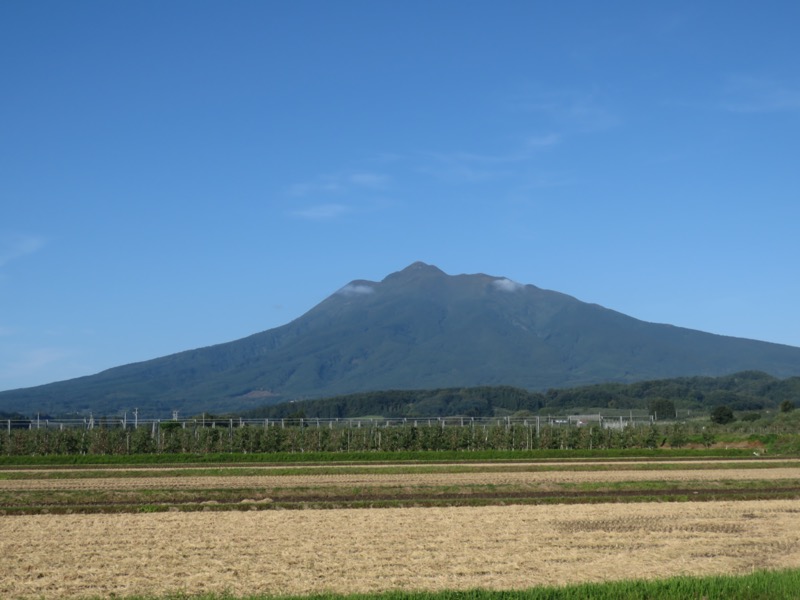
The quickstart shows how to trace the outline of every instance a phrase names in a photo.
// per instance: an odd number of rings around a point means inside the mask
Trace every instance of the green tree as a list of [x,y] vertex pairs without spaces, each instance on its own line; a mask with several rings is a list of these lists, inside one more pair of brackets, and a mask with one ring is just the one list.
[[670,419],[674,418],[676,414],[676,410],[674,401],[666,398],[658,397],[649,401],[648,406],[648,410],[650,415],[655,417],[658,420]]
[[702,431],[701,438],[703,445],[707,448],[709,448],[716,442],[714,432],[709,429],[704,427]]
[[792,401],[788,400],[784,400],[780,405],[780,411],[783,413],[788,413],[794,410],[795,409],[795,405]]
[[715,423],[724,425],[735,421],[735,417],[731,408],[726,405],[720,405],[713,408],[710,415],[711,420]]
[[657,448],[658,446],[659,431],[655,426],[651,425],[648,430],[644,438],[643,443],[646,448],[653,449]]
[[670,447],[675,448],[679,448],[685,445],[689,441],[683,427],[680,423],[675,423],[671,428],[669,436],[669,441]]

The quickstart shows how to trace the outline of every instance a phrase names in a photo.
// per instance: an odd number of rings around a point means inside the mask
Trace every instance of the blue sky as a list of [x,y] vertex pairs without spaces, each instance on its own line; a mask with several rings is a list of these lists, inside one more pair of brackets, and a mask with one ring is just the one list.
[[483,272],[563,292],[641,319],[800,346],[798,258],[800,254],[800,2],[559,2],[417,1],[57,1],[5,0],[0,12],[0,391],[85,375],[110,367],[230,340],[288,323],[353,279],[379,280],[419,259],[453,274]]

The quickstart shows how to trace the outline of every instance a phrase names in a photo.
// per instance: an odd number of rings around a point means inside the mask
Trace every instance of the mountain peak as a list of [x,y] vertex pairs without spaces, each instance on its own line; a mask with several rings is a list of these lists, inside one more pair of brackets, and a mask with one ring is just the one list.
[[430,265],[421,261],[416,261],[400,271],[391,274],[384,279],[384,281],[418,279],[421,277],[433,277],[446,276],[446,273],[434,265]]
[[434,265],[430,265],[424,262],[420,261],[416,261],[401,271],[401,273],[420,273],[422,272],[434,274],[445,274],[444,272]]

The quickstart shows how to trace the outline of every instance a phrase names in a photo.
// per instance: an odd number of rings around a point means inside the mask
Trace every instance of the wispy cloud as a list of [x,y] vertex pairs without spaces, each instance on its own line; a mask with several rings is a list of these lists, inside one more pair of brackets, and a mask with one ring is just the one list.
[[533,149],[545,148],[559,144],[564,136],[554,133],[542,136],[533,136],[526,139],[525,143],[528,148]]
[[532,86],[511,100],[510,105],[512,109],[532,113],[537,113],[544,117],[550,125],[558,128],[562,131],[584,133],[601,131],[613,128],[621,123],[620,117],[608,108],[600,93],[595,91],[579,91]]
[[494,157],[478,155],[462,152],[448,153],[434,153],[428,154],[426,163],[420,167],[418,171],[452,183],[477,183],[496,179],[508,176],[514,171],[506,166],[511,162],[503,157]]
[[74,357],[74,352],[62,348],[50,347],[42,347],[17,352],[13,360],[8,360],[0,371],[0,379],[13,379],[29,377],[52,370],[53,366],[58,366],[65,361]]
[[348,176],[346,179],[351,185],[376,189],[380,189],[387,185],[389,178],[386,176],[381,174],[361,172],[363,173],[354,173]]
[[328,182],[298,183],[290,185],[287,189],[287,195],[295,197],[303,197],[311,195],[316,195],[337,193],[342,191],[343,187],[339,182]]
[[517,175],[519,171],[519,167],[536,159],[542,151],[560,143],[562,138],[559,134],[553,133],[545,135],[528,137],[507,153],[490,154],[459,151],[447,153],[430,153],[426,155],[428,159],[427,164],[419,170],[450,182],[473,183],[494,180]]
[[34,253],[43,247],[46,244],[44,238],[40,236],[19,234],[0,235],[0,268],[19,258]]
[[286,194],[297,204],[303,203],[307,205],[289,210],[288,214],[294,217],[313,220],[329,220],[357,210],[359,202],[363,204],[364,194],[374,194],[388,187],[390,179],[387,175],[372,172],[358,171],[322,177],[316,180],[292,184],[286,188]]
[[357,189],[382,189],[389,183],[389,177],[383,174],[366,172],[354,172],[321,177],[317,180],[292,184],[287,189],[287,195],[295,197],[301,197],[337,194],[347,193]]
[[759,113],[793,111],[800,111],[800,87],[792,86],[770,79],[746,76],[729,77],[725,83],[724,88],[726,99],[723,103],[724,108],[732,112],[743,113]]
[[332,203],[308,206],[291,212],[290,214],[295,217],[314,220],[324,220],[336,218],[351,211],[351,208],[343,204]]
[[531,192],[544,189],[561,187],[575,185],[576,181],[573,174],[566,172],[544,171],[535,171],[527,174],[522,183],[515,188],[517,192],[525,195]]
[[537,132],[515,136],[517,141],[508,145],[507,151],[492,153],[481,153],[462,151],[427,153],[425,165],[418,170],[452,183],[478,183],[508,178],[529,178],[533,166],[542,153],[566,143],[580,135],[604,131],[620,125],[621,120],[616,114],[606,107],[606,103],[599,92],[585,92],[547,88],[543,86],[531,86],[505,102],[505,108],[513,113],[520,131]]

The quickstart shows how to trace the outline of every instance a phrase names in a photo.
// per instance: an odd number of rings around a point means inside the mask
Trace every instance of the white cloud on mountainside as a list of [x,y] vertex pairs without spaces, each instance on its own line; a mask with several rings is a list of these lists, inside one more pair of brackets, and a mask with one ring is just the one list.
[[370,286],[362,284],[348,284],[339,290],[337,293],[341,295],[348,296],[355,296],[372,294],[375,290]]
[[501,279],[493,280],[492,285],[499,290],[505,292],[514,292],[523,289],[524,285],[509,279],[505,278]]

